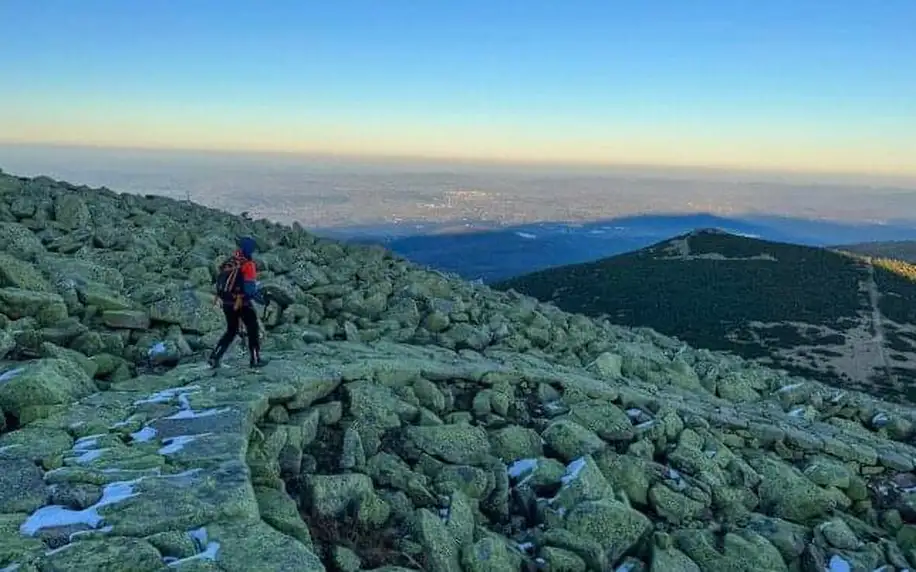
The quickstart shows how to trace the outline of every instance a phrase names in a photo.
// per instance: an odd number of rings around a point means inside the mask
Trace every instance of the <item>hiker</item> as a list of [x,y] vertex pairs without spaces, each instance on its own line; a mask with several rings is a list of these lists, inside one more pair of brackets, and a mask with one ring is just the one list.
[[267,360],[262,360],[260,353],[259,326],[257,315],[252,302],[266,303],[256,280],[256,267],[252,258],[255,248],[255,241],[249,237],[242,237],[239,248],[220,268],[220,273],[217,279],[217,298],[221,302],[227,325],[226,330],[209,357],[209,365],[214,368],[218,368],[222,357],[238,333],[240,319],[244,324],[246,329],[251,367],[259,367],[265,364]]

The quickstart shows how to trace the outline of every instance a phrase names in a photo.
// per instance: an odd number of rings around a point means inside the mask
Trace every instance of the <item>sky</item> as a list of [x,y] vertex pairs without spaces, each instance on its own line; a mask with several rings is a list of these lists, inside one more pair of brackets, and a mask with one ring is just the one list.
[[720,0],[618,1],[336,0],[332,2],[173,0],[0,0],[0,142],[138,147],[417,156],[492,160],[726,167],[914,175],[916,167],[916,2],[905,0],[815,2]]

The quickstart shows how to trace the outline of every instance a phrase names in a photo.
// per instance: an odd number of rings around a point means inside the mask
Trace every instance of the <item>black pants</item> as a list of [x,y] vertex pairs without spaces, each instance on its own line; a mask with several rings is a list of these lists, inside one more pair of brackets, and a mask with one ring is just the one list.
[[220,359],[238,334],[240,321],[244,323],[246,329],[250,356],[253,360],[260,357],[259,330],[259,326],[257,316],[253,307],[247,304],[237,311],[232,306],[223,305],[223,310],[226,321],[227,327],[225,332],[219,341],[213,355]]

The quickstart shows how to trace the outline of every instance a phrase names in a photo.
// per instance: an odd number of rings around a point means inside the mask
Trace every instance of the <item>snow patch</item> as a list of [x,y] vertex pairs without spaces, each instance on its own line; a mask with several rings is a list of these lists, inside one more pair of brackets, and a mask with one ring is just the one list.
[[53,528],[83,524],[95,529],[103,520],[97,511],[102,507],[118,503],[138,495],[134,490],[134,486],[139,483],[140,479],[131,481],[114,482],[104,487],[101,499],[93,505],[85,509],[77,511],[58,505],[45,506],[36,511],[21,525],[20,530],[23,535],[34,536],[39,531],[46,528]]
[[97,532],[105,533],[109,533],[113,531],[113,526],[109,525],[101,528],[96,531],[77,531],[69,535],[68,540],[70,543],[78,539],[82,536],[87,536],[93,534]]
[[110,448],[103,448],[101,449],[92,449],[83,451],[80,455],[72,459],[78,464],[82,465],[90,463],[95,460],[101,457],[103,453]]
[[83,451],[91,449],[97,446],[99,439],[107,434],[94,434],[77,439],[73,447],[73,451]]
[[165,343],[161,341],[156,343],[148,349],[147,356],[151,357],[167,353],[167,347]]
[[213,408],[196,411],[192,409],[183,409],[173,415],[163,418],[166,419],[189,419],[209,417],[225,413],[231,411],[231,408],[227,407],[222,409],[217,409]]
[[567,467],[566,471],[561,480],[563,487],[567,486],[572,482],[577,479],[580,473],[586,466],[586,461],[584,457],[580,457],[571,462]]
[[510,477],[517,479],[533,471],[537,468],[539,463],[538,459],[529,458],[515,461],[507,468],[507,472]]
[[163,558],[163,562],[169,567],[179,567],[186,563],[196,560],[204,560],[215,561],[217,557],[220,547],[220,543],[215,541],[209,541],[207,532],[205,527],[191,530],[187,533],[194,541],[197,548],[200,552],[192,556],[181,559],[173,557],[167,557]]
[[181,403],[181,396],[185,395],[184,399],[186,400],[186,394],[194,393],[202,389],[197,385],[191,385],[182,387],[170,388],[154,393],[147,398],[135,401],[133,405],[140,405],[150,403],[169,403],[175,398],[179,398],[179,403]]
[[147,426],[136,432],[131,433],[131,437],[134,442],[147,442],[155,438],[157,434],[157,430],[151,427]]
[[792,384],[780,387],[777,391],[777,393],[785,393],[793,390],[803,386],[805,384],[803,383],[796,383]]
[[188,444],[200,437],[209,435],[212,433],[204,433],[200,435],[182,435],[173,437],[163,440],[164,446],[158,450],[158,453],[162,455],[168,455],[176,453],[182,450],[186,444]]
[[0,383],[8,382],[14,378],[25,369],[23,367],[19,367],[4,372],[0,377]]
[[850,563],[838,555],[833,555],[829,561],[827,571],[830,572],[851,572],[851,567]]
[[[178,484],[190,484],[190,479],[203,470],[198,468],[174,474],[143,476],[133,480],[113,482],[104,487],[101,498],[93,505],[82,510],[72,510],[60,505],[52,505],[43,507],[32,513],[20,527],[20,531],[23,535],[34,536],[39,531],[46,528],[53,528],[83,524],[97,530],[103,519],[98,510],[104,507],[122,502],[140,494],[133,488],[145,479],[156,478],[186,481]],[[106,527],[100,530],[108,532],[110,528]],[[113,469],[109,472],[118,472],[120,469]]]

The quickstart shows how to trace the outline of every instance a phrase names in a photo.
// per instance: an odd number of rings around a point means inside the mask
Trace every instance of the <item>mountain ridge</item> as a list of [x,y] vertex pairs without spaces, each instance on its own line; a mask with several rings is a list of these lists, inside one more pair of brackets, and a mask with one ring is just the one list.
[[856,225],[842,222],[755,215],[730,217],[704,213],[688,214],[660,214],[628,216],[604,220],[576,222],[553,221],[505,226],[466,220],[467,228],[455,233],[441,224],[415,223],[336,230],[322,229],[321,235],[357,243],[379,244],[415,262],[458,274],[466,279],[492,283],[545,268],[585,262],[637,250],[696,228],[719,227],[735,232],[771,240],[817,246],[825,246],[877,236],[892,238],[916,236],[916,228],[906,223],[886,225],[872,224]]
[[[912,566],[916,517],[908,492],[916,462],[916,409],[767,368],[723,352],[699,349],[645,328],[629,328],[567,312],[525,296],[500,292],[412,264],[383,249],[320,239],[301,228],[239,217],[188,202],[88,188],[46,178],[18,178],[0,173],[0,238],[5,246],[0,283],[0,567],[21,572],[42,570],[401,571],[483,572],[496,570],[821,571],[828,566],[867,570]],[[225,356],[228,367],[209,371],[202,358],[222,331],[222,314],[212,304],[212,272],[241,234],[256,238],[261,279],[278,303],[263,314],[266,367],[250,371],[239,347]]]

